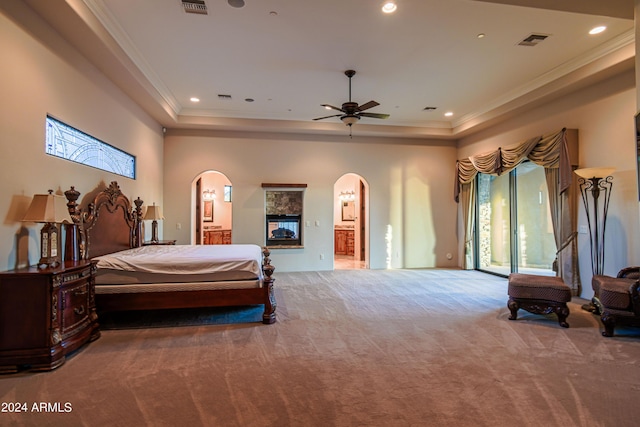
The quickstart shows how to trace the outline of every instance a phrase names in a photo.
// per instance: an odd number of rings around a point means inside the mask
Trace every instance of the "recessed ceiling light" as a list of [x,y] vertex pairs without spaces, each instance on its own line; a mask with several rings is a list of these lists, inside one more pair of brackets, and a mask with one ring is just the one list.
[[233,7],[236,8],[241,8],[245,6],[244,0],[228,0],[228,4]]
[[254,99],[252,98],[245,98],[245,101],[248,102],[254,102]]
[[477,39],[478,38],[480,39],[485,37],[487,35],[484,33],[480,33],[477,35]]
[[382,9],[382,11],[387,14],[389,14],[395,12],[397,9],[397,4],[393,1],[387,1],[383,4]]
[[446,112],[444,115],[447,117],[449,117],[453,116],[453,112]]
[[593,28],[589,31],[590,36],[591,35],[593,35],[601,33],[605,31],[607,27],[605,26],[598,26]]
[[190,101],[195,103],[200,102],[200,99],[196,97],[192,97],[191,96]]

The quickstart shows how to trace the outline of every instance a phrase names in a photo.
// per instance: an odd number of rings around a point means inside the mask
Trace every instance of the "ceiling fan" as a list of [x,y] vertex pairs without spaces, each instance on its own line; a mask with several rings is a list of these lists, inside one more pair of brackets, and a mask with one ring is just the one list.
[[379,105],[381,105],[377,102],[372,100],[362,105],[359,105],[351,100],[351,79],[357,73],[353,70],[347,70],[343,73],[349,78],[349,101],[342,104],[341,108],[328,104],[320,104],[325,108],[339,111],[342,113],[313,119],[314,120],[321,120],[334,117],[339,117],[345,125],[350,127],[363,117],[382,119],[387,119],[390,114],[385,114],[364,112],[364,111]]

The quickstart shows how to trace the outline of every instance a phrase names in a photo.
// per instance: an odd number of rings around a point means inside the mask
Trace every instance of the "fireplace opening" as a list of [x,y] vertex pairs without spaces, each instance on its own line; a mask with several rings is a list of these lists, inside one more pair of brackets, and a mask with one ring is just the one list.
[[266,215],[266,246],[301,246],[300,223],[301,219],[301,215],[287,214],[281,215]]

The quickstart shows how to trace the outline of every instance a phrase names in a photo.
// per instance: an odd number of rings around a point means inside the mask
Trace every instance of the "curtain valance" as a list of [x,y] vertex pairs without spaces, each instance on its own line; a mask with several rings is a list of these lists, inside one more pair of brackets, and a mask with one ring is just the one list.
[[528,159],[545,168],[560,168],[560,191],[564,191],[571,184],[571,169],[568,154],[568,150],[565,136],[566,128],[548,136],[536,136],[516,145],[504,148],[499,147],[496,151],[472,156],[457,161],[456,168],[456,180],[454,190],[455,201],[459,203],[460,184],[470,184],[474,179],[478,172],[493,175],[499,175],[507,173],[524,160]]
[[569,284],[575,294],[579,292],[580,282],[577,259],[577,244],[574,238],[577,221],[575,210],[575,189],[571,187],[572,173],[566,136],[566,128],[551,135],[534,137],[514,146],[499,148],[493,152],[482,154],[459,160],[456,165],[454,199],[460,203],[464,230],[464,250],[463,269],[473,269],[475,265],[476,235],[474,228],[475,222],[476,174],[481,173],[499,175],[509,172],[524,160],[528,159],[544,168],[549,197],[549,205],[556,247],[560,248],[556,254],[557,275]]

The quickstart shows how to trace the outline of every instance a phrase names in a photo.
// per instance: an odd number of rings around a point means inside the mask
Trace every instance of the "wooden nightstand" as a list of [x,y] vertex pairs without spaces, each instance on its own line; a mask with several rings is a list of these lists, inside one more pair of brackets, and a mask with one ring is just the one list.
[[63,364],[67,354],[98,338],[100,334],[95,307],[95,264],[88,261],[64,262],[60,267],[41,269],[33,267],[0,272],[0,372],[14,372],[22,368],[34,370],[51,370]]
[[160,240],[155,242],[151,241],[147,241],[143,242],[143,246],[152,245],[175,245],[176,241],[177,240]]

